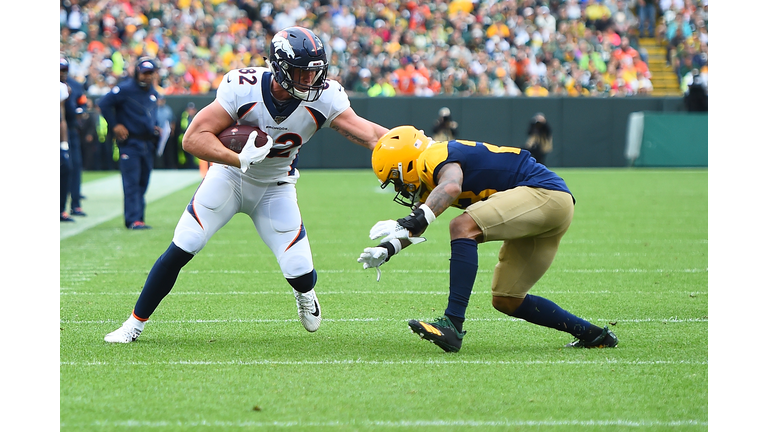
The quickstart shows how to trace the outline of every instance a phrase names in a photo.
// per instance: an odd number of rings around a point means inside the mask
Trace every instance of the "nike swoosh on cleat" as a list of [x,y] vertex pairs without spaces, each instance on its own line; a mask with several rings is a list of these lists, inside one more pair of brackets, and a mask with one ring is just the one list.
[[313,312],[312,313],[313,316],[318,317],[320,316],[320,311],[319,306],[316,300],[314,301],[315,307],[315,311]]

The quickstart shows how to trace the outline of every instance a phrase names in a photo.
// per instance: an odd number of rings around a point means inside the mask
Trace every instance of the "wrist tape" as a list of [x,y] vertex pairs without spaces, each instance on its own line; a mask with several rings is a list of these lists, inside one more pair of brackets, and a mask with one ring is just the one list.
[[390,258],[401,251],[402,247],[401,243],[399,239],[395,239],[385,242],[381,243],[376,247],[384,247],[387,251],[387,257],[384,262],[388,262]]

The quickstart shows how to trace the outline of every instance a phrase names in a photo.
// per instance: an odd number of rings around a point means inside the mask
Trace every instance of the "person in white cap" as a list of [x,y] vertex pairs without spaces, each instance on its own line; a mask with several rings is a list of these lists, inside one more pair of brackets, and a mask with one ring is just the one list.
[[371,71],[367,68],[363,68],[358,72],[359,79],[354,82],[353,91],[357,93],[367,94],[372,85],[371,76]]
[[534,21],[541,31],[544,37],[545,42],[549,40],[550,37],[554,37],[556,34],[556,18],[551,14],[550,9],[546,6],[541,6],[538,10],[539,12],[537,16]]

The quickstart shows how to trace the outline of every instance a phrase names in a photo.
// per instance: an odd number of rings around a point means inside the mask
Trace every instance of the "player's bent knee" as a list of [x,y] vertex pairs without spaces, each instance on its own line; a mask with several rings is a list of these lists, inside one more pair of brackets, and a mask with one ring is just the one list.
[[517,309],[524,300],[524,298],[508,297],[492,296],[492,304],[495,309],[502,313],[508,315],[512,315]]
[[482,232],[473,218],[466,213],[464,213],[451,220],[449,225],[449,229],[451,240],[462,238],[474,239],[480,241],[482,234]]
[[195,255],[200,251],[201,251],[207,242],[205,233],[201,231],[186,229],[177,229],[173,238],[173,242],[181,249],[191,254]]
[[313,263],[310,257],[305,254],[293,253],[288,253],[279,258],[278,263],[285,278],[296,278],[310,272],[314,271]]

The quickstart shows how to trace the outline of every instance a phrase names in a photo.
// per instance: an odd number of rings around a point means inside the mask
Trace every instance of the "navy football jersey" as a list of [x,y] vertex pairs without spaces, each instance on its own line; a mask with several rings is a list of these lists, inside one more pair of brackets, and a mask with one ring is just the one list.
[[535,161],[527,150],[514,147],[501,147],[477,141],[453,140],[441,142],[434,142],[423,151],[416,162],[420,180],[426,189],[420,197],[422,204],[436,186],[439,171],[447,163],[457,163],[462,166],[463,175],[462,192],[452,206],[464,209],[476,202],[484,200],[495,192],[507,190],[520,186],[526,186],[566,192],[572,195],[563,179],[543,165]]

